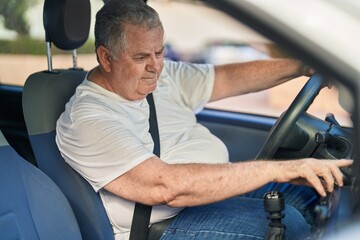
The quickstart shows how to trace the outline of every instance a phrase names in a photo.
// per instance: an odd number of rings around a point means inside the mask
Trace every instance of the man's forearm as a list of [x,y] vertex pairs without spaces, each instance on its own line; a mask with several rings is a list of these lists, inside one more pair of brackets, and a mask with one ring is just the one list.
[[206,204],[219,201],[255,190],[256,189],[275,179],[275,175],[270,172],[273,166],[272,162],[262,161],[251,161],[232,164],[210,165],[212,164],[194,164],[173,166],[176,173],[177,178],[174,178],[172,183],[176,192],[176,197],[167,203],[168,205],[176,207],[190,206]]
[[226,97],[235,96],[243,94],[262,90],[273,87],[296,77],[304,75],[311,75],[311,69],[298,60],[288,59],[273,59],[271,60],[263,60],[250,62],[229,64],[218,66],[215,67],[215,83],[211,100],[212,101],[218,100]]
[[165,204],[174,207],[182,207],[200,205],[215,202],[254,190],[275,179],[275,175],[271,174],[272,164],[267,161],[245,162],[230,164],[166,164],[159,159],[154,157],[147,160],[111,182],[105,186],[106,190],[125,199],[150,205],[161,205]]
[[309,159],[286,161],[252,161],[229,164],[167,164],[155,157],[147,160],[105,186],[105,189],[119,196],[132,201],[152,205],[156,205],[165,204],[174,207],[181,207],[199,205],[215,202],[249,192],[258,188],[271,181],[280,182],[293,182],[313,186],[321,195],[325,195],[325,189],[331,192],[335,181],[340,187],[343,184],[342,175],[338,167],[351,165],[352,161],[348,160],[321,160]]

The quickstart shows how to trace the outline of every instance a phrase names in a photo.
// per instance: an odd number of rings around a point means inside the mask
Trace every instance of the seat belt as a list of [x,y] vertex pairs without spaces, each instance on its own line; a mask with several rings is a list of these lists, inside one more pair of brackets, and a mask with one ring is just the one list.
[[[132,222],[130,234],[130,240],[148,240],[148,235],[150,219],[151,214],[152,206],[145,205],[140,203],[136,202]],[[154,101],[152,93],[149,93],[146,98],[148,102],[149,106],[150,113],[149,120],[149,131],[153,139],[154,145],[153,153],[159,157],[160,157],[160,141],[157,121],[156,112]]]

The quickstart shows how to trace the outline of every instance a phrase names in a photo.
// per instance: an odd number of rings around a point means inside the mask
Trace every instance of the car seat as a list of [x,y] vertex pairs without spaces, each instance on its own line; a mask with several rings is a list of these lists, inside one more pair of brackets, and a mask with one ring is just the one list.
[[69,203],[64,195],[58,187],[47,175],[21,157],[7,142],[0,130],[0,189],[1,193],[0,202],[0,239],[4,240],[11,239],[63,239],[76,240],[81,238],[80,230],[72,209]]
[[70,69],[53,69],[51,58],[51,45],[52,43],[60,49],[73,51],[80,47],[84,44],[88,37],[90,26],[90,5],[89,0],[45,0],[44,5],[44,25],[46,36],[47,53],[48,63],[48,70],[35,73],[29,76],[25,83],[23,91],[23,110],[30,141],[38,167],[48,175],[60,188],[68,199],[78,221],[80,229],[83,239],[95,240],[110,239],[114,239],[113,232],[106,213],[99,196],[85,180],[81,176],[65,163],[55,143],[55,133],[56,121],[65,108],[66,103],[74,93],[76,86],[80,84],[84,79],[87,71],[77,68],[76,64]]
[[[68,199],[78,221],[83,239],[90,240],[114,239],[113,232],[108,218],[99,196],[85,180],[64,161],[57,147],[55,140],[57,120],[65,109],[65,105],[74,93],[76,88],[85,78],[87,71],[77,68],[76,64],[70,69],[53,69],[51,61],[51,42],[61,49],[73,51],[78,48],[87,40],[90,26],[90,5],[88,0],[45,0],[44,7],[44,25],[46,33],[48,64],[48,70],[35,73],[29,76],[25,83],[23,91],[23,111],[28,134],[38,167],[53,179]],[[149,239],[158,239],[171,220],[165,220],[164,222],[152,225],[149,232]]]

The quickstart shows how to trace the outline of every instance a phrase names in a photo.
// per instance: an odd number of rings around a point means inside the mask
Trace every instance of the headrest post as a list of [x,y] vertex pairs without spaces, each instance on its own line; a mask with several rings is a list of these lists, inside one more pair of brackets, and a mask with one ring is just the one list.
[[77,67],[77,51],[78,50],[74,49],[72,51],[73,67],[75,70]]
[[48,71],[51,72],[52,72],[53,68],[52,67],[52,61],[51,46],[51,42],[46,42],[46,49],[47,57]]

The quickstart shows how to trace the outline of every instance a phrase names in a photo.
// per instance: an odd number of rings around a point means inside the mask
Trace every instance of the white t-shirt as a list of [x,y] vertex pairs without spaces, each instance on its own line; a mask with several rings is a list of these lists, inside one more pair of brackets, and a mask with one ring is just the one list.
[[[128,239],[134,208],[134,203],[114,195],[102,189],[105,185],[144,161],[153,156],[153,142],[149,131],[149,107],[146,99],[138,101],[129,101],[116,94],[105,89],[96,84],[85,79],[78,87],[75,94],[66,105],[66,109],[57,122],[57,129],[56,142],[66,162],[83,176],[100,195],[112,225],[116,239]],[[210,98],[214,83],[214,67],[210,65],[165,61],[164,68],[158,81],[157,87],[153,94],[156,108],[160,139],[161,159],[168,163],[223,163],[228,161],[228,153],[225,145],[206,128],[196,122],[195,113],[201,110]],[[183,208],[173,208],[165,206],[153,206],[150,223],[154,223],[176,215]]]

